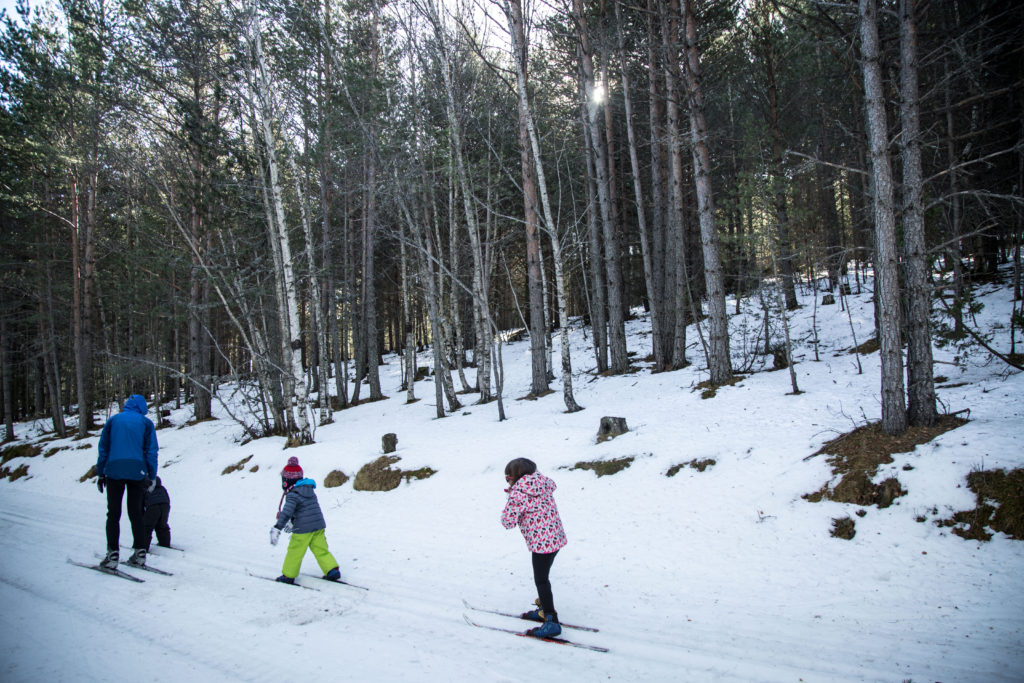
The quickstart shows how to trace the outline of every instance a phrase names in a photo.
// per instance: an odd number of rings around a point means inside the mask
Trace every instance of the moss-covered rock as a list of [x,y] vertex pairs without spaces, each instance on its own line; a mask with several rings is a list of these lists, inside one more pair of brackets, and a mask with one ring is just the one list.
[[431,467],[424,467],[417,470],[404,471],[390,467],[401,460],[399,456],[385,455],[361,467],[353,482],[353,489],[361,491],[388,491],[397,488],[403,479],[407,481],[414,479],[425,479],[437,473]]

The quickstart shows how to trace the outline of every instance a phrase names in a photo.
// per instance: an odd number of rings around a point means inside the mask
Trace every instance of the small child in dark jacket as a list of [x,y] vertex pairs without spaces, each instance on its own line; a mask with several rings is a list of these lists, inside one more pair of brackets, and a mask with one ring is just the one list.
[[294,584],[307,548],[312,552],[327,580],[337,580],[341,578],[337,561],[329,551],[325,533],[326,524],[315,493],[315,481],[305,478],[297,458],[292,456],[281,473],[283,494],[276,523],[270,532],[271,545],[276,545],[282,529],[290,531],[291,535],[281,575],[276,580],[285,583]]
[[170,505],[169,495],[166,488],[162,484],[162,479],[158,475],[153,481],[153,486],[147,491],[144,502],[144,512],[143,521],[147,552],[150,547],[154,530],[157,537],[158,545],[164,547],[171,547],[171,541],[170,528],[168,524]]

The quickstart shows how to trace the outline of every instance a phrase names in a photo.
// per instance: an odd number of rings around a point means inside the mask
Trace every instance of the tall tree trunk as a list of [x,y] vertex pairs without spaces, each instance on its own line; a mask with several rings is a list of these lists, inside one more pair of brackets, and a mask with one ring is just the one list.
[[653,298],[663,320],[660,343],[664,360],[660,370],[668,369],[671,357],[672,340],[674,335],[674,309],[668,302],[668,283],[666,243],[666,170],[667,158],[664,142],[667,138],[666,123],[666,91],[660,87],[665,79],[663,51],[660,36],[661,17],[655,6],[656,0],[648,0],[647,6],[648,22],[648,88],[650,137],[651,211],[651,247]]
[[563,387],[563,399],[568,413],[576,412],[583,409],[575,401],[573,389],[565,284],[561,243],[551,207],[538,137],[528,98],[526,71],[528,60],[528,47],[525,43],[525,33],[522,29],[522,15],[514,16],[515,9],[507,13],[514,54],[520,119],[526,124],[530,157],[534,166],[544,214],[544,218],[552,245],[556,284],[556,298],[560,329],[560,347]]
[[900,328],[900,308],[892,174],[888,149],[888,128],[885,109],[885,94],[880,57],[876,0],[859,0],[860,33],[865,97],[866,121],[874,185],[875,253],[875,295],[878,321],[881,361],[882,428],[887,435],[903,434],[907,426],[904,391]]
[[589,105],[586,94],[585,79],[581,68],[578,87],[581,104],[580,110],[583,131],[587,177],[587,242],[591,280],[589,293],[591,325],[593,331],[596,372],[600,374],[608,371],[608,359],[606,287],[600,224],[596,166],[597,162],[590,131],[591,122],[588,112]]
[[11,380],[12,372],[9,349],[10,345],[7,324],[6,306],[1,298],[0,301],[0,325],[0,398],[2,398],[2,407],[4,415],[5,431],[3,443],[15,441],[16,437],[14,426],[13,395],[13,388]]
[[603,254],[607,287],[608,321],[608,342],[611,359],[610,370],[617,375],[629,371],[629,362],[626,345],[623,297],[623,284],[617,236],[613,219],[608,172],[607,149],[601,135],[600,103],[595,98],[595,73],[586,18],[582,0],[573,0],[584,75],[586,105],[588,112],[590,141],[595,154],[595,165],[604,250]]
[[627,60],[621,13],[621,0],[615,0],[616,27],[617,43],[621,66],[627,134],[637,216],[638,230],[640,237],[645,287],[650,308],[652,351],[658,369],[665,368],[665,354],[661,343],[662,335],[661,302],[655,290],[652,260],[643,193],[642,176],[633,118],[631,81]]
[[[686,217],[686,201],[684,187],[683,145],[680,130],[680,69],[678,59],[678,0],[672,0],[671,5],[659,2],[664,73],[666,90],[666,133],[668,141],[669,183],[669,200],[665,246],[665,292],[666,306],[671,296],[673,328],[670,369],[679,369],[686,366],[686,330],[691,317],[688,292],[689,283]],[[699,307],[694,313],[699,319]]]
[[[531,158],[529,134],[521,101],[519,108],[519,143],[524,201],[527,278],[529,307],[529,327],[531,351],[531,395],[540,396],[548,392],[547,366],[545,339],[546,332],[542,277],[542,271],[537,189],[535,167]],[[525,46],[525,33],[520,0],[509,0],[509,22],[513,42]],[[517,64],[517,70],[526,71],[526,64]],[[523,54],[517,54],[514,58],[521,61],[525,58]]]
[[314,442],[307,415],[307,384],[301,356],[303,342],[299,316],[298,295],[280,184],[275,137],[271,128],[274,112],[271,96],[271,85],[263,54],[261,36],[254,6],[250,22],[250,39],[252,43],[255,73],[255,92],[269,185],[270,205],[273,210],[272,223],[273,236],[281,256],[281,274],[283,282],[284,317],[281,321],[281,333],[290,352],[286,369],[293,388],[289,397],[290,409],[294,417],[296,432],[292,437],[296,445],[304,445]]
[[72,171],[68,175],[71,205],[73,304],[72,321],[73,348],[75,360],[76,398],[78,405],[78,437],[87,437],[92,424],[92,380],[93,364],[92,341],[92,307],[93,271],[90,263],[94,256],[93,235],[87,222],[82,219],[79,178],[76,172]]
[[916,0],[900,0],[901,108],[903,175],[903,229],[907,298],[907,414],[910,425],[930,426],[937,420],[936,399],[933,376],[930,322],[931,300],[929,271],[930,267],[924,231],[923,192],[918,81]]
[[711,178],[711,159],[708,138],[708,128],[705,121],[697,39],[696,20],[690,0],[684,0],[684,80],[689,108],[696,193],[703,254],[706,292],[708,303],[710,356],[708,360],[711,382],[716,385],[724,384],[732,379],[728,326],[724,286],[719,249],[719,239],[714,220],[714,208]]
[[782,289],[787,310],[795,310],[798,305],[794,282],[793,250],[789,232],[789,217],[786,184],[787,177],[783,155],[784,145],[780,122],[775,47],[772,29],[773,18],[769,9],[762,10],[766,16],[760,17],[759,25],[762,53],[762,64],[766,78],[767,100],[766,118],[771,138],[772,151],[771,182],[774,199],[778,260],[777,267],[781,274]]

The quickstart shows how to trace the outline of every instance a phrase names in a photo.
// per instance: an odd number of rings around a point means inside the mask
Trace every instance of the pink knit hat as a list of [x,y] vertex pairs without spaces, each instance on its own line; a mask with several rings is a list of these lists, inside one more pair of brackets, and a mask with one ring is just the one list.
[[286,465],[281,472],[282,479],[295,481],[303,478],[303,471],[299,464],[297,457],[292,456],[288,460]]

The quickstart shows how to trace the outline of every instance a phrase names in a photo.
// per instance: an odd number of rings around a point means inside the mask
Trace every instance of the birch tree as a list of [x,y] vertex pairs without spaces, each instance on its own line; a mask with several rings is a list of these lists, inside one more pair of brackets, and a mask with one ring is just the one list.
[[294,445],[304,445],[314,442],[307,415],[307,388],[306,377],[302,364],[301,350],[303,342],[299,314],[297,283],[291,251],[280,180],[276,138],[273,129],[276,113],[272,96],[272,87],[263,49],[258,9],[254,2],[250,7],[246,28],[252,62],[251,84],[255,111],[255,121],[262,141],[268,200],[268,225],[274,244],[282,284],[279,294],[282,299],[281,314],[281,329],[284,339],[285,365],[292,387],[291,394],[288,399],[295,426]]

